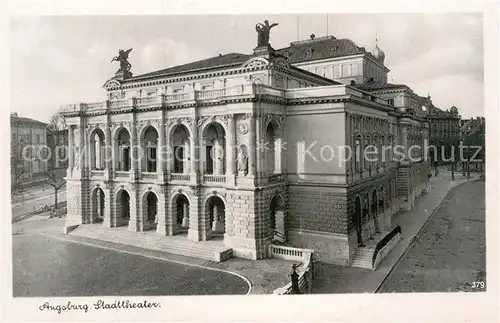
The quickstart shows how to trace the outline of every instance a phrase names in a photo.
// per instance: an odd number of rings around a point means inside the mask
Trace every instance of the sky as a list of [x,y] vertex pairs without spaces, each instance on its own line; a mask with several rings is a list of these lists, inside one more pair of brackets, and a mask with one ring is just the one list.
[[317,37],[328,35],[351,39],[359,46],[372,51],[377,34],[379,47],[386,53],[385,65],[390,69],[388,82],[409,85],[418,95],[426,96],[429,92],[435,105],[444,110],[456,105],[463,118],[484,116],[483,47],[483,26],[481,14],[420,14],[366,14],[294,15],[265,15],[119,16],[25,16],[11,19],[10,49],[11,73],[11,111],[23,116],[46,122],[62,105],[83,102],[96,102],[105,100],[105,91],[102,86],[118,68],[118,62],[110,62],[120,49],[134,48],[129,57],[134,75],[140,74],[222,54],[237,52],[250,54],[256,45],[257,37],[255,24],[266,19],[280,24],[271,31],[270,43],[276,49],[288,46],[290,42],[309,38],[313,32]]

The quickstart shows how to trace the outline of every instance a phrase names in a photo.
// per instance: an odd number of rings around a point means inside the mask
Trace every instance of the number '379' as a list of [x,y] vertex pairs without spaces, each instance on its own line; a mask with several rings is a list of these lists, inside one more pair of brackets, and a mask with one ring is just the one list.
[[474,281],[472,285],[473,288],[479,288],[484,289],[485,287],[485,283],[482,281]]

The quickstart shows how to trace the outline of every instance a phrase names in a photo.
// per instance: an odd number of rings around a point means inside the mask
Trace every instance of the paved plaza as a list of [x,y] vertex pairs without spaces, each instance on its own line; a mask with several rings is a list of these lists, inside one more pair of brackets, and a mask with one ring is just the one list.
[[99,295],[213,295],[272,294],[274,290],[287,284],[292,262],[280,259],[267,259],[256,261],[238,258],[232,258],[220,263],[171,254],[108,242],[62,234],[64,226],[64,219],[50,219],[46,216],[37,215],[12,225],[13,240],[14,286],[14,296],[76,296]]
[[431,292],[486,291],[486,264],[485,255],[486,251],[485,230],[485,181],[474,181],[460,186],[452,190],[439,210],[417,238],[413,246],[398,264],[380,288],[379,292]]

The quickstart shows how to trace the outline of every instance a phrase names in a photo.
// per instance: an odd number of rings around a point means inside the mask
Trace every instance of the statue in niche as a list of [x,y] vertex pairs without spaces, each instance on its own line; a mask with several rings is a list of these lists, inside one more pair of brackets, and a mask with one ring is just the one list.
[[269,40],[270,30],[274,27],[278,25],[278,23],[269,24],[268,20],[265,20],[263,25],[262,23],[256,23],[256,30],[258,34],[258,42],[257,47],[267,47],[269,44]]
[[248,157],[244,148],[246,148],[243,146],[239,148],[238,153],[237,160],[236,158],[237,163],[237,167],[239,175],[241,175],[246,176],[246,175],[248,172]]
[[119,73],[121,72],[125,73],[129,72],[131,68],[131,64],[128,62],[128,58],[129,54],[132,50],[132,48],[129,49],[125,51],[123,50],[119,50],[118,55],[114,57],[111,61],[111,62],[116,61],[120,62],[120,69],[115,73]]

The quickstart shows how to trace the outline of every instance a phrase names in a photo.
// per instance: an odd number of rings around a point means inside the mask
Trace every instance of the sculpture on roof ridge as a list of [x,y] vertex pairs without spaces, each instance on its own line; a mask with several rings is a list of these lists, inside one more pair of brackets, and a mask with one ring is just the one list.
[[257,47],[267,47],[269,44],[269,40],[270,30],[274,27],[278,25],[278,23],[269,24],[268,20],[265,20],[263,24],[261,23],[257,23],[255,28],[258,34],[258,42]]
[[116,73],[129,73],[132,65],[128,62],[128,58],[129,54],[132,50],[132,48],[129,49],[125,51],[120,49],[117,56],[113,57],[114,58],[110,62],[116,61],[120,62],[120,67],[117,71]]

